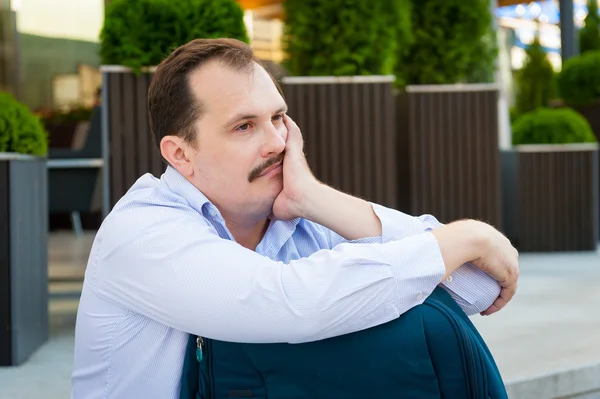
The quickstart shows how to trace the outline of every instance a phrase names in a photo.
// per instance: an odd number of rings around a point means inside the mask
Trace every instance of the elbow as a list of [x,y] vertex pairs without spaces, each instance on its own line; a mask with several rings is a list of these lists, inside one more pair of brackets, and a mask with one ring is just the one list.
[[311,342],[321,340],[327,336],[327,332],[331,327],[327,316],[327,312],[315,303],[307,307],[301,311],[296,310],[291,313],[292,321],[288,325],[289,336],[284,340],[291,344]]

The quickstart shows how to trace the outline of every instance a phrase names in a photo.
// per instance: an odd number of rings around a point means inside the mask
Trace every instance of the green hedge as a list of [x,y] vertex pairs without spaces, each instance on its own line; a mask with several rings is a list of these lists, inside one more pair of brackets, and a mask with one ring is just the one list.
[[408,84],[451,84],[463,82],[472,82],[492,75],[497,51],[494,32],[490,29],[492,18],[489,8],[489,0],[413,0],[412,19],[414,42],[402,62],[398,63],[397,72],[400,76],[405,76]]
[[600,50],[586,52],[586,53],[567,59],[557,77],[557,85],[560,97],[569,105],[574,107],[586,105],[590,105],[600,99]]
[[209,38],[226,37],[239,39],[247,43],[249,41],[243,19],[243,11],[236,0],[114,0],[106,7],[104,23],[100,35],[100,50],[101,62],[105,65],[122,65],[127,66],[138,72],[144,67],[157,65],[175,48],[197,38]]
[[14,152],[24,154],[43,156],[47,154],[48,146],[48,142],[47,133],[44,128],[38,117],[31,112],[28,107],[20,103],[11,95],[7,93],[0,92],[0,152]]
[[516,74],[516,85],[515,117],[541,107],[547,107],[550,100],[554,99],[556,95],[556,90],[555,73],[553,67],[548,58],[546,53],[541,45],[538,37],[536,37],[531,45],[526,48],[526,58],[523,67]]
[[597,0],[588,0],[587,4],[588,10],[588,14],[585,19],[585,23],[583,28],[579,30],[579,41],[580,53],[584,53],[589,51],[600,50],[600,17],[598,14],[598,5]]
[[591,129],[590,125],[584,117],[572,109],[568,108],[558,108],[554,109],[546,108],[540,108],[522,115],[516,121],[512,127],[513,133],[513,145],[530,144],[561,144],[576,143],[597,142],[596,138]]
[[365,0],[285,0],[283,4],[286,20],[284,31],[283,46],[287,56],[283,66],[293,75],[314,76],[384,75],[394,73],[395,65],[401,53],[413,41],[410,26],[410,0],[381,1]]

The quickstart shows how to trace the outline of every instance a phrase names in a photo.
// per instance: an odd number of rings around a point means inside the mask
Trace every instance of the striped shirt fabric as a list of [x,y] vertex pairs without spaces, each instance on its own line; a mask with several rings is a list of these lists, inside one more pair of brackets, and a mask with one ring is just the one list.
[[254,252],[235,243],[216,207],[175,169],[169,167],[160,178],[147,174],[139,178],[106,218],[97,233],[90,253],[76,321],[72,399],[178,398],[183,360],[189,333],[226,341],[259,343],[276,342],[299,343],[327,338],[368,328],[392,320],[423,301],[440,283],[468,314],[472,315],[487,309],[499,295],[500,287],[493,279],[470,264],[465,264],[442,282],[445,270],[439,246],[430,231],[441,224],[429,214],[417,217],[375,204],[371,204],[383,227],[382,236],[349,241],[322,226],[307,220],[273,221]]

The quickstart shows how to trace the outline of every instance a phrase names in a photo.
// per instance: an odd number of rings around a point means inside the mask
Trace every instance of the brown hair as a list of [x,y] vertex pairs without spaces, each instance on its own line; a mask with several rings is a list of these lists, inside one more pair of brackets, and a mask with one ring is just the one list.
[[224,38],[218,39],[195,39],[177,48],[164,60],[160,63],[155,72],[148,90],[148,107],[150,127],[156,146],[160,146],[161,139],[166,136],[173,135],[181,137],[190,145],[195,146],[196,133],[193,125],[203,114],[203,106],[192,92],[188,80],[189,74],[211,60],[219,60],[229,67],[239,70],[251,70],[254,62],[261,64],[247,44],[236,39]]

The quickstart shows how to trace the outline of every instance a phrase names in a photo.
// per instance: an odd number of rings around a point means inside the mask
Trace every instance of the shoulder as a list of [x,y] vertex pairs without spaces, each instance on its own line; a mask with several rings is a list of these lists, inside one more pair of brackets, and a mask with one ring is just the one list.
[[112,246],[123,245],[132,240],[142,240],[151,236],[162,236],[173,238],[173,234],[177,235],[184,234],[186,229],[208,228],[210,224],[206,218],[202,215],[201,210],[194,209],[186,199],[171,191],[164,182],[151,175],[145,175],[138,179],[130,189],[115,205],[103,222],[98,232],[98,236],[106,243],[111,242]]

